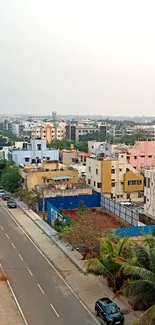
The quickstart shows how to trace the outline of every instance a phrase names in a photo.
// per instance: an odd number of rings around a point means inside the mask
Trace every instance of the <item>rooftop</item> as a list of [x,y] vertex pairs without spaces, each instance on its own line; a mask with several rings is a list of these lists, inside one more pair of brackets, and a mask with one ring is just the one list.
[[57,189],[55,184],[48,184],[38,185],[37,188],[44,189],[52,189],[50,190],[54,189],[52,190],[60,189],[60,188],[62,184],[63,189],[66,190],[72,190],[86,188],[90,189],[90,186],[85,183],[81,182],[83,183],[78,183],[70,184],[70,185],[68,188],[64,183],[60,184],[62,183],[59,183],[59,189],[58,187]]

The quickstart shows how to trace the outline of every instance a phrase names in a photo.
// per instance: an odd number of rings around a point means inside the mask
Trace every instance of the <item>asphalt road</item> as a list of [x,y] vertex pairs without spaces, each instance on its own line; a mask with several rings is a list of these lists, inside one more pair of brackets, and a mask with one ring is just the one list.
[[76,325],[93,325],[98,324],[92,316],[70,289],[59,275],[50,265],[44,257],[37,249],[17,224],[13,220],[5,209],[0,204],[0,261],[6,273],[26,319],[28,325]]

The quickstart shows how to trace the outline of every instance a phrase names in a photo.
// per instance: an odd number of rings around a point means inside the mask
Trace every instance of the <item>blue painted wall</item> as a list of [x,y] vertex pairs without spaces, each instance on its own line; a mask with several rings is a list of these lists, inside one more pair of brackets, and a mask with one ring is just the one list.
[[[100,194],[93,194],[91,195],[85,195],[71,196],[59,197],[49,198],[45,198],[44,203],[44,208],[46,212],[47,210],[47,202],[51,203],[55,208],[60,209],[73,209],[78,207],[79,203],[81,200],[84,201],[85,205],[88,207],[100,207]],[[42,199],[39,203],[39,211],[42,211],[43,209]]]

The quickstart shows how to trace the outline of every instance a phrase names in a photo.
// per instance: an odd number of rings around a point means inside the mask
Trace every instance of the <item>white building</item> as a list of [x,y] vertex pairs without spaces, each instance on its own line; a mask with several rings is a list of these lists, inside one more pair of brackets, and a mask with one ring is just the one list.
[[78,177],[81,178],[85,179],[86,177],[86,163],[82,163],[84,164],[76,164],[70,165],[70,167],[78,171]]
[[105,142],[101,141],[103,142],[101,142],[93,140],[92,141],[88,141],[88,153],[95,155],[97,155],[99,151],[100,147],[103,147],[101,146],[107,142]]
[[145,170],[145,179],[144,196],[144,209],[145,213],[146,213],[154,217],[155,217],[155,169],[151,169],[153,170]]
[[46,145],[46,140],[44,139],[31,139],[29,144],[28,142],[26,147],[20,148],[9,148],[8,155],[8,160],[10,161],[14,161],[17,165],[21,165],[30,164],[40,163],[44,160],[51,161],[59,161],[59,150],[55,149],[48,149]]

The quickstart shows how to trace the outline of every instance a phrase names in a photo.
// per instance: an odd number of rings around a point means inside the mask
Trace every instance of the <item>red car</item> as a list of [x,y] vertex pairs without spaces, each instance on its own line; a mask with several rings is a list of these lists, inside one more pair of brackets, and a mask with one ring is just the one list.
[[2,197],[2,198],[4,201],[8,201],[10,198],[10,197],[8,194],[4,194]]

